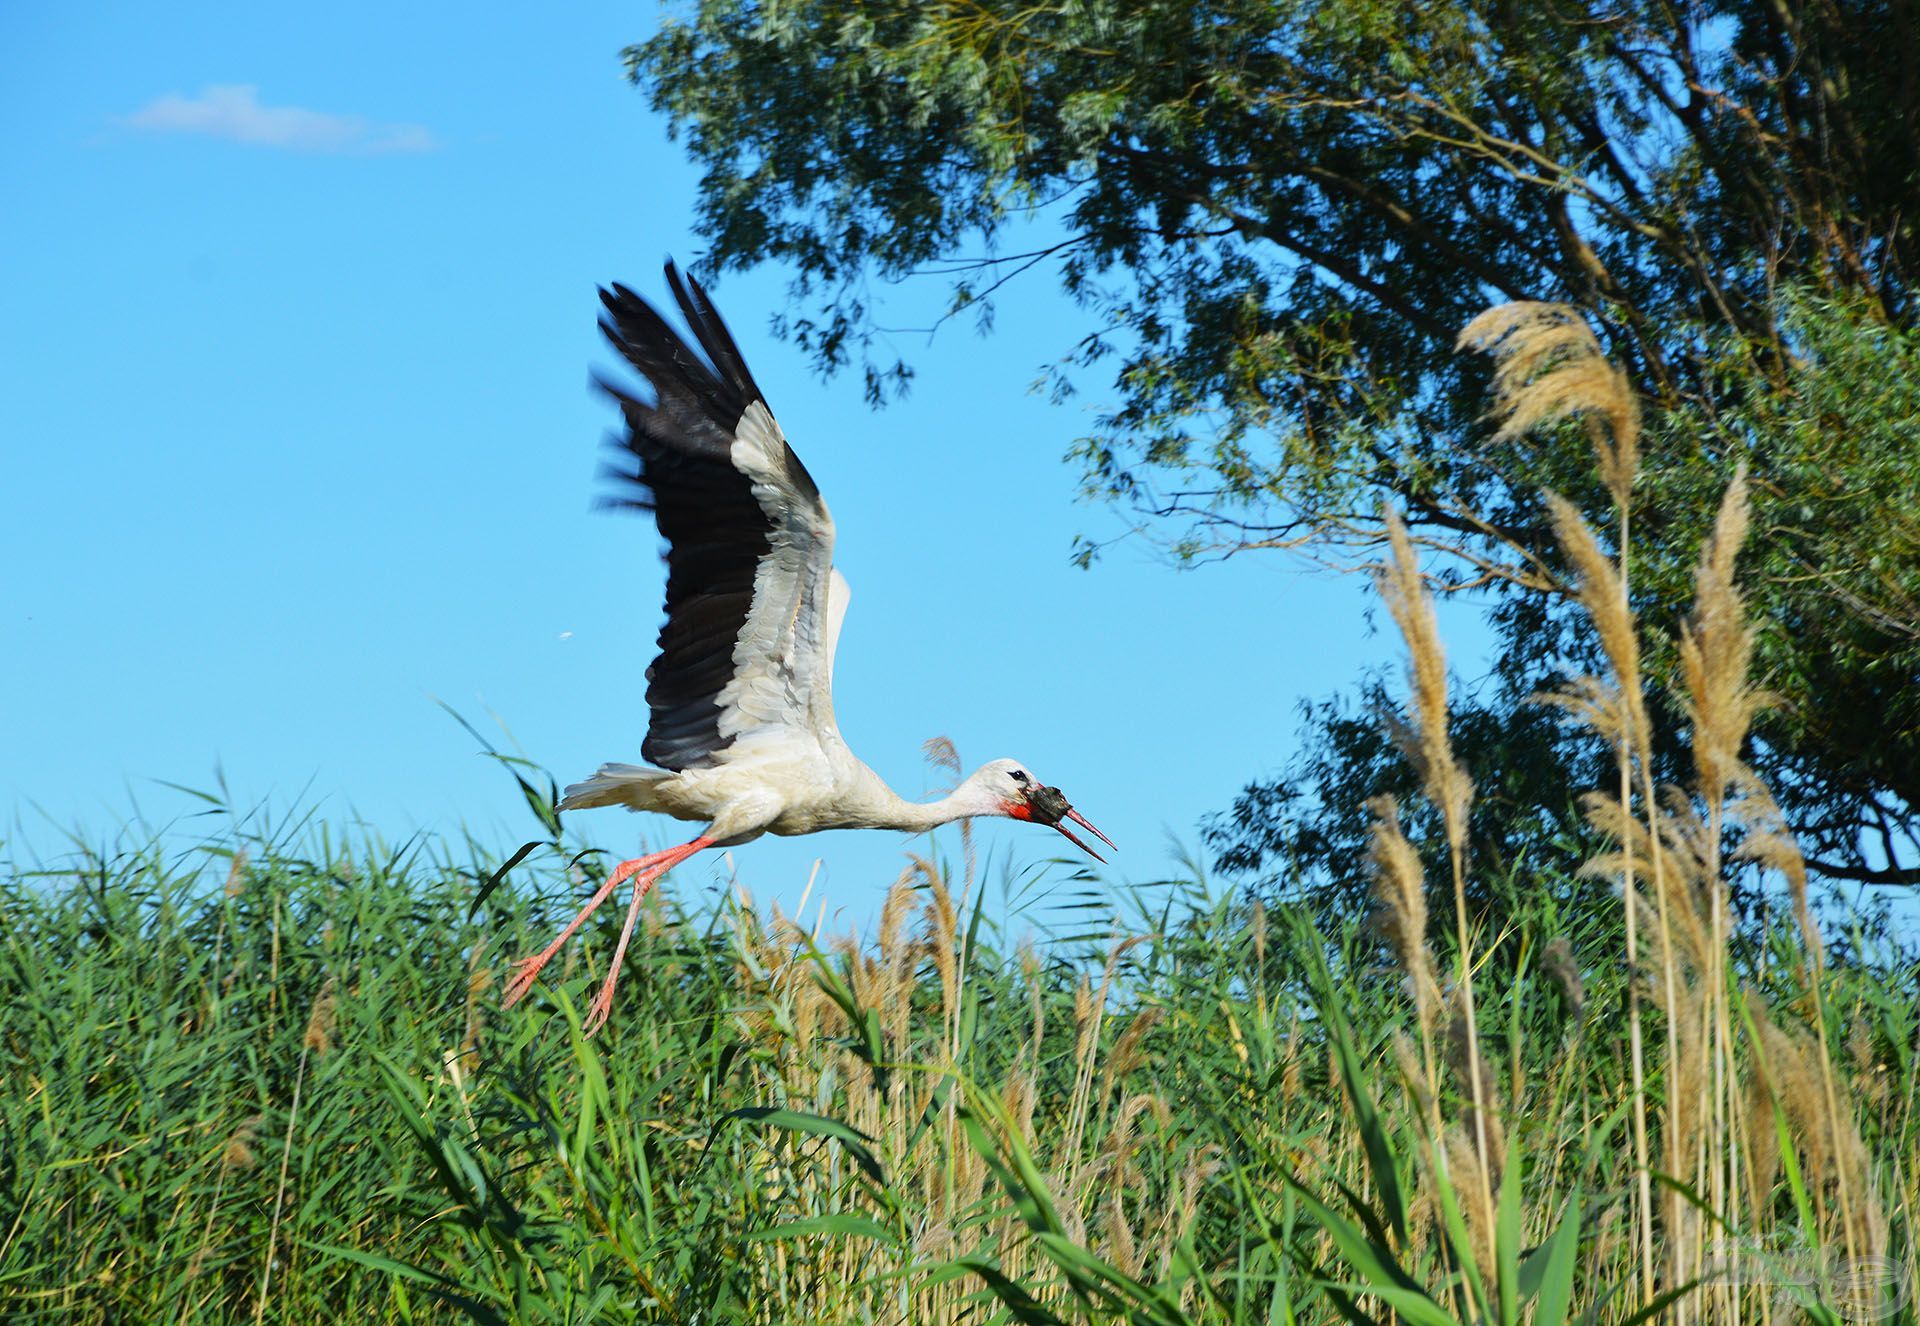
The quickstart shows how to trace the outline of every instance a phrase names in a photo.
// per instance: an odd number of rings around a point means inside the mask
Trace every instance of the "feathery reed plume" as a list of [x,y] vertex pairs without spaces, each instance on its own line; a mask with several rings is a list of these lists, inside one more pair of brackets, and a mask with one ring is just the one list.
[[[949,772],[957,782],[964,776],[964,768],[955,745],[948,736],[940,735],[925,740],[922,744],[924,757],[931,766]],[[975,843],[971,819],[962,819],[959,824],[964,866],[963,894],[971,887],[977,865]]]
[[475,943],[468,956],[468,974],[463,1019],[464,1030],[458,1056],[463,1060],[475,1057],[486,1025],[487,1007],[484,997],[494,984],[494,969],[490,966],[481,965],[481,959],[488,949],[487,942],[483,939]]
[[1851,1260],[1884,1257],[1887,1244],[1887,1221],[1874,1194],[1866,1150],[1853,1116],[1835,1090],[1830,1062],[1823,1046],[1803,1032],[1785,1030],[1770,1017],[1764,1000],[1753,994],[1748,1004],[1759,1032],[1766,1086],[1806,1153],[1801,1168],[1819,1216],[1838,1228]]
[[1430,1050],[1424,1055],[1402,1028],[1395,1027],[1390,1039],[1390,1049],[1395,1065],[1405,1088],[1413,1098],[1417,1111],[1424,1115],[1435,1109],[1436,1102],[1430,1082],[1432,1057]]
[[303,1051],[321,1058],[333,1049],[333,1033],[336,1023],[336,1012],[333,977],[328,977],[310,1008],[309,1017],[303,1033],[302,1042]]
[[[1455,347],[1480,349],[1495,358],[1495,415],[1504,416],[1497,436],[1505,440],[1560,419],[1578,416],[1594,450],[1597,468],[1617,510],[1618,574],[1571,505],[1549,492],[1546,502],[1562,543],[1580,575],[1579,598],[1598,629],[1616,677],[1610,703],[1606,687],[1597,683],[1582,688],[1581,704],[1592,717],[1615,720],[1600,731],[1614,742],[1623,818],[1630,807],[1637,756],[1643,798],[1654,815],[1650,748],[1629,596],[1632,494],[1639,465],[1640,420],[1637,401],[1624,374],[1607,361],[1595,335],[1577,311],[1566,305],[1521,301],[1492,307],[1463,327]],[[1628,982],[1628,1026],[1637,1183],[1635,1217],[1642,1295],[1651,1298],[1654,1286],[1653,1200],[1646,1110],[1647,1080],[1637,981]],[[1631,873],[1622,874],[1628,966],[1638,970],[1637,893]],[[1657,898],[1666,898],[1657,837],[1652,862]],[[1672,963],[1663,942],[1662,953],[1671,1007]]]
[[1703,549],[1696,576],[1695,607],[1690,619],[1681,626],[1679,644],[1686,708],[1692,728],[1692,753],[1701,792],[1711,800],[1741,781],[1746,769],[1739,755],[1754,716],[1765,699],[1749,682],[1755,628],[1747,621],[1744,599],[1734,580],[1734,561],[1745,537],[1749,519],[1746,478],[1743,466],[1725,491],[1712,534]]
[[927,762],[934,767],[946,770],[957,778],[963,775],[963,768],[955,744],[943,734],[926,739],[922,744],[923,755]]
[[249,1170],[255,1168],[258,1162],[253,1146],[259,1129],[265,1121],[265,1115],[256,1113],[246,1118],[229,1137],[221,1153],[221,1167],[230,1170]]
[[1597,729],[1627,755],[1636,752],[1649,730],[1645,701],[1638,684],[1641,673],[1640,640],[1620,571],[1602,550],[1582,514],[1560,494],[1548,492],[1543,496],[1559,542],[1576,572],[1576,596],[1594,627],[1615,679],[1611,692],[1588,687],[1579,692],[1590,701],[1604,693],[1606,703],[1593,705],[1596,712],[1605,714],[1611,711],[1624,721],[1619,728]]
[[1144,1061],[1143,1043],[1154,1027],[1162,1020],[1165,1011],[1155,1004],[1139,1011],[1116,1039],[1101,1070],[1100,1108],[1105,1108],[1116,1084],[1121,1082]]
[[925,943],[934,963],[941,984],[942,1008],[949,1017],[957,1016],[961,978],[958,917],[950,894],[940,873],[930,861],[916,858],[916,864],[926,882],[928,895],[923,912],[926,924]]
[[879,1007],[889,1042],[897,1046],[905,1044],[912,1012],[912,995],[916,965],[923,947],[906,938],[906,928],[913,910],[915,882],[923,873],[922,864],[916,859],[893,881],[882,907],[874,955],[883,977]]
[[1042,965],[1040,957],[1030,941],[1022,941],[1018,951],[1018,962],[1023,982],[1027,991],[1031,1016],[1029,1038],[1022,1054],[1030,1070],[1039,1064],[1046,1018],[1044,989],[1039,980]]
[[[1673,819],[1689,830],[1687,853],[1677,853],[1698,876],[1697,897],[1704,896],[1708,954],[1697,965],[1706,987],[1701,1017],[1707,1021],[1709,1076],[1704,1112],[1711,1137],[1727,1136],[1744,1121],[1734,1102],[1734,1040],[1725,949],[1730,924],[1730,901],[1723,877],[1722,844],[1729,793],[1754,782],[1740,755],[1752,722],[1765,699],[1749,680],[1755,630],[1747,619],[1744,599],[1734,579],[1735,563],[1750,520],[1744,465],[1728,485],[1696,568],[1694,610],[1679,632],[1678,649],[1698,795],[1705,804],[1705,816],[1674,814]],[[1737,1148],[1711,1161],[1702,1187],[1715,1207],[1723,1210],[1740,1185],[1737,1172],[1740,1162]]]
[[[1402,519],[1389,508],[1385,519],[1393,558],[1375,571],[1376,585],[1407,645],[1413,724],[1389,724],[1389,731],[1420,774],[1427,797],[1440,809],[1449,847],[1457,949],[1454,987],[1462,1004],[1465,1058],[1460,1070],[1471,1102],[1471,1135],[1479,1157],[1476,1173],[1492,1174],[1497,1163],[1489,1130],[1489,1095],[1474,1006],[1472,941],[1468,926],[1466,887],[1467,816],[1473,793],[1472,783],[1454,756],[1448,731],[1449,716],[1445,658],[1430,597]],[[1384,837],[1376,827],[1375,844],[1388,852],[1389,868],[1402,871],[1412,852],[1395,825]],[[1493,1189],[1482,1187],[1469,1189],[1482,1206],[1479,1217],[1489,1231],[1493,1226]],[[1407,973],[1415,980],[1416,1000],[1423,998],[1418,963]],[[1438,1070],[1429,1070],[1430,1095],[1438,1099]],[[1431,1052],[1429,1023],[1423,1015],[1422,1032]],[[1439,1128],[1437,1111],[1431,1123]]]
[[1747,781],[1741,807],[1749,830],[1738,849],[1737,856],[1780,874],[1788,884],[1795,918],[1816,979],[1824,967],[1825,947],[1810,909],[1807,867],[1797,840],[1788,826],[1785,816],[1766,788],[1755,780]]
[[245,873],[249,858],[248,849],[243,846],[234,852],[223,888],[224,896],[230,898],[239,897],[245,890]]
[[1638,466],[1639,417],[1636,398],[1626,377],[1607,357],[1579,310],[1565,304],[1517,301],[1491,307],[1468,323],[1457,336],[1456,349],[1475,349],[1492,355],[1495,361],[1495,414],[1504,418],[1496,437],[1506,441],[1567,417],[1582,417],[1594,446],[1599,473],[1619,505],[1625,508]]
[[1175,1244],[1180,1235],[1191,1228],[1197,1211],[1202,1190],[1214,1177],[1226,1168],[1226,1163],[1221,1157],[1221,1149],[1216,1143],[1190,1149],[1179,1177],[1179,1198],[1161,1223],[1157,1254],[1159,1264],[1163,1267],[1171,1262]]
[[1107,1005],[1120,964],[1126,953],[1149,938],[1142,934],[1115,940],[1109,949],[1101,980],[1096,993],[1083,974],[1075,989],[1074,998],[1075,1043],[1073,1088],[1069,1097],[1066,1154],[1074,1167],[1071,1179],[1078,1180],[1081,1155],[1081,1144],[1092,1112],[1093,1090],[1101,1029]]
[[[1461,1124],[1485,1153],[1483,1171],[1487,1179],[1487,1214],[1491,1215],[1493,1193],[1498,1190],[1505,1153],[1505,1136],[1501,1122],[1502,1104],[1496,1081],[1490,1078],[1483,1085],[1481,1098],[1469,1100],[1462,1109]],[[1445,1055],[1456,1076],[1465,1081],[1471,1081],[1472,1057],[1478,1048],[1475,1014],[1462,988],[1450,991],[1451,1011],[1441,1037]]]
[[882,907],[876,941],[877,951],[881,961],[890,967],[902,961],[912,961],[911,945],[902,942],[913,905],[914,882],[920,874],[919,862],[914,862],[901,872],[890,887]]
[[[1748,1151],[1746,1170],[1750,1217],[1754,1229],[1764,1228],[1770,1223],[1781,1161],[1777,1130],[1774,1123],[1775,1095],[1765,1072],[1755,1072],[1748,1076],[1746,1094]],[[1755,1011],[1756,1025],[1764,1016],[1760,998],[1749,990],[1746,1007]]]
[[1493,1176],[1481,1163],[1483,1151],[1477,1136],[1465,1124],[1446,1129],[1442,1147],[1448,1179],[1457,1192],[1474,1195],[1475,1200],[1461,1202],[1462,1216],[1468,1233],[1469,1247],[1460,1251],[1472,1257],[1485,1283],[1492,1283],[1496,1275],[1494,1252],[1494,1226],[1491,1204],[1477,1199],[1479,1194],[1492,1192],[1496,1185]]
[[[258,1159],[253,1147],[258,1131],[265,1121],[265,1115],[255,1113],[244,1119],[229,1136],[220,1153],[217,1176],[198,1244],[187,1265],[185,1279],[190,1282],[199,1277],[212,1244],[213,1227],[229,1173],[249,1171],[257,1167]],[[182,1320],[187,1315],[183,1309]]]
[[1138,1276],[1142,1262],[1142,1250],[1138,1247],[1122,1203],[1120,1190],[1116,1187],[1109,1191],[1103,1210],[1103,1222],[1106,1235],[1109,1260],[1127,1276]]
[[1542,971],[1560,993],[1573,1019],[1578,1021],[1584,1018],[1586,1003],[1585,984],[1569,940],[1564,936],[1556,936],[1543,948],[1540,965]]
[[1367,803],[1374,816],[1369,849],[1374,879],[1375,921],[1400,965],[1410,987],[1421,1032],[1431,1058],[1432,1035],[1440,1010],[1441,992],[1426,934],[1428,918],[1424,873],[1417,853],[1406,837],[1399,821],[1397,802],[1389,795],[1379,795]]
[[1472,783],[1453,756],[1447,725],[1449,715],[1445,657],[1432,604],[1402,518],[1389,507],[1386,520],[1393,558],[1375,572],[1376,586],[1408,645],[1409,675],[1414,722],[1410,733],[1400,728],[1405,751],[1420,774],[1429,797],[1441,811],[1452,851],[1464,851],[1467,811],[1473,795]]

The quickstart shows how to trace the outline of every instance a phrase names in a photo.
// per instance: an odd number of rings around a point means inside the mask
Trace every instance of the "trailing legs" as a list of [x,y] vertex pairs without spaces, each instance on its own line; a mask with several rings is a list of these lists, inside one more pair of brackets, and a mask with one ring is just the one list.
[[622,882],[634,879],[634,891],[625,922],[604,983],[591,1003],[585,1027],[588,1036],[597,1032],[607,1019],[620,968],[636,922],[642,900],[652,885],[672,868],[712,844],[712,839],[704,835],[691,842],[622,862],[608,876],[595,894],[546,949],[514,963],[514,972],[504,989],[503,1007],[511,1007],[527,995],[539,973]]

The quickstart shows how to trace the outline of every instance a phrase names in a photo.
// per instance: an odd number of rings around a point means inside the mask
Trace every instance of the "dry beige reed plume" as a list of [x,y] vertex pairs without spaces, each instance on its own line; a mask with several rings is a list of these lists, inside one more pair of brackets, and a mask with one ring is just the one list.
[[1584,980],[1569,939],[1564,936],[1556,936],[1542,950],[1540,966],[1543,973],[1560,993],[1572,1016],[1577,1021],[1584,1018],[1586,1001]]
[[917,864],[910,864],[895,880],[887,894],[882,907],[876,939],[877,952],[882,963],[891,968],[903,962],[910,964],[914,956],[911,945],[903,942],[907,924],[913,910],[915,881],[920,873]]
[[1413,1099],[1417,1113],[1427,1115],[1433,1108],[1435,1103],[1429,1088],[1427,1072],[1419,1049],[1403,1029],[1396,1026],[1390,1039],[1390,1048],[1395,1065],[1405,1088]]
[[1803,1031],[1784,1029],[1770,1017],[1764,1000],[1753,994],[1749,1002],[1759,1034],[1763,1075],[1768,1087],[1805,1154],[1801,1167],[1819,1209],[1834,1223],[1852,1258],[1885,1256],[1889,1227],[1874,1189],[1869,1157],[1851,1109],[1851,1099],[1837,1090],[1832,1065],[1823,1047]]
[[221,1153],[221,1165],[228,1170],[249,1170],[255,1168],[258,1162],[253,1146],[260,1128],[265,1122],[265,1115],[256,1113],[246,1118],[229,1137]]
[[1116,1085],[1124,1082],[1128,1075],[1146,1061],[1144,1042],[1155,1026],[1162,1020],[1165,1011],[1158,1006],[1148,1006],[1135,1015],[1117,1038],[1105,1059],[1101,1072],[1101,1106],[1103,1110]]
[[1695,605],[1689,620],[1681,625],[1679,644],[1686,708],[1692,728],[1692,753],[1701,794],[1716,800],[1729,788],[1742,782],[1746,769],[1739,755],[1752,721],[1765,699],[1748,681],[1756,630],[1748,620],[1744,599],[1734,579],[1735,562],[1749,523],[1748,487],[1743,466],[1725,490],[1712,534],[1703,548],[1697,571]]
[[1108,1259],[1127,1276],[1139,1276],[1142,1262],[1141,1252],[1123,1207],[1120,1191],[1117,1187],[1109,1191],[1103,1207],[1103,1223],[1106,1236]]
[[1593,624],[1616,680],[1621,715],[1627,721],[1625,730],[1616,735],[1602,729],[1602,733],[1631,751],[1641,744],[1648,730],[1644,701],[1637,684],[1641,668],[1639,636],[1619,572],[1612,560],[1603,552],[1581,513],[1568,501],[1556,493],[1543,495],[1559,541],[1575,569],[1577,598]]
[[[1464,1060],[1458,1068],[1472,1106],[1466,1115],[1479,1157],[1477,1171],[1492,1174],[1499,1164],[1492,1096],[1480,1047],[1475,1006],[1472,945],[1466,896],[1467,817],[1473,794],[1473,784],[1455,758],[1450,744],[1446,667],[1433,606],[1404,524],[1396,512],[1388,509],[1385,520],[1393,558],[1376,571],[1376,585],[1407,644],[1413,715],[1412,725],[1389,723],[1389,732],[1421,776],[1426,794],[1441,812],[1449,850],[1457,950],[1454,994],[1460,1004],[1459,1026]],[[1471,1191],[1483,1206],[1478,1217],[1489,1230],[1494,1219],[1492,1187]],[[1429,1069],[1430,1094],[1438,1100],[1438,1069]],[[1423,1041],[1431,1042],[1430,1022],[1422,1020]],[[1435,1130],[1441,1126],[1437,1108],[1430,1121]],[[1417,969],[1409,971],[1419,991]]]
[[1069,1097],[1065,1153],[1077,1170],[1081,1157],[1081,1147],[1093,1102],[1093,1088],[1101,1028],[1112,987],[1124,956],[1135,947],[1154,937],[1148,935],[1135,935],[1116,940],[1109,949],[1101,980],[1096,993],[1083,974],[1075,989],[1074,1001],[1075,1050],[1073,1088]]
[[1300,1020],[1297,1009],[1289,1014],[1288,1032],[1282,1053],[1279,1086],[1280,1097],[1283,1102],[1290,1102],[1298,1098],[1302,1089],[1302,1069],[1300,1051],[1302,1041]]
[[[1775,1122],[1774,1093],[1763,1073],[1755,1072],[1749,1076],[1746,1084],[1747,1136],[1749,1140],[1746,1170],[1751,1221],[1755,1228],[1764,1228],[1769,1223],[1776,1195],[1781,1159]],[[1758,1001],[1749,993],[1749,1007]]]
[[[1630,821],[1631,784],[1636,764],[1649,817],[1659,816],[1649,766],[1650,737],[1640,679],[1639,644],[1627,596],[1627,568],[1632,490],[1638,469],[1640,421],[1636,399],[1623,372],[1609,362],[1585,320],[1569,306],[1521,302],[1491,308],[1462,330],[1458,345],[1485,350],[1495,357],[1496,413],[1504,416],[1498,436],[1505,440],[1562,418],[1579,417],[1593,446],[1597,467],[1618,512],[1619,567],[1603,554],[1581,515],[1560,496],[1547,494],[1547,504],[1562,545],[1577,573],[1577,596],[1597,629],[1616,678],[1613,688],[1589,679],[1555,702],[1592,725],[1615,747],[1620,781],[1615,820]],[[1633,1081],[1634,1141],[1639,1178],[1637,1210],[1642,1293],[1652,1294],[1654,1243],[1646,1116],[1646,1075],[1635,985],[1629,988],[1629,1034]],[[1656,831],[1647,842],[1656,906],[1662,912],[1656,933],[1664,979],[1670,1054],[1674,1046],[1673,1011],[1678,1001],[1666,914],[1673,886],[1665,879],[1661,835]],[[1638,967],[1639,923],[1634,869],[1643,863],[1631,845],[1617,855],[1626,913],[1629,964]]]
[[949,1018],[957,1016],[961,978],[958,916],[950,893],[934,863],[921,858],[914,858],[926,882],[927,896],[923,911],[926,925],[925,943],[939,976],[943,1010]]
[[926,739],[922,744],[923,756],[930,765],[946,770],[959,778],[964,772],[956,747],[949,737],[941,735]]
[[[1684,1000],[1683,969],[1703,973],[1722,955],[1706,921],[1702,899],[1712,887],[1702,876],[1700,819],[1680,793],[1665,807],[1652,807],[1653,828],[1625,809],[1612,792],[1588,792],[1578,799],[1588,823],[1620,845],[1613,851],[1597,853],[1580,866],[1581,875],[1620,880],[1624,892],[1634,901],[1632,931],[1636,940],[1654,945],[1633,964],[1659,962],[1650,969],[1661,978],[1655,994],[1663,1009],[1678,1015]],[[1657,858],[1661,869],[1651,869]]]
[[1569,719],[1599,736],[1622,758],[1630,758],[1630,753],[1625,744],[1631,721],[1624,710],[1622,693],[1616,684],[1592,674],[1567,678],[1557,690],[1538,692],[1529,697],[1531,702],[1561,710]]
[[302,1041],[303,1050],[311,1053],[316,1057],[324,1056],[333,1049],[333,1034],[336,1024],[335,979],[330,975],[324,981],[311,1006]]
[[1040,1062],[1045,1024],[1045,989],[1039,978],[1042,968],[1041,958],[1030,940],[1022,940],[1018,950],[1018,962],[1024,987],[1028,994],[1030,1017],[1029,1040],[1023,1052],[1025,1063],[1030,1069]]
[[1797,924],[1816,977],[1824,970],[1825,949],[1810,909],[1807,866],[1797,839],[1769,790],[1756,779],[1748,778],[1743,786],[1742,811],[1749,828],[1736,855],[1782,875],[1788,885]]
[[877,1003],[890,1044],[904,1047],[910,1030],[913,991],[922,947],[907,937],[907,925],[912,916],[916,881],[923,873],[922,863],[915,859],[896,879],[890,888],[882,908],[874,956],[882,977],[882,992]]
[[1618,504],[1626,507],[1638,463],[1639,419],[1637,401],[1625,374],[1609,361],[1588,324],[1578,311],[1566,304],[1520,301],[1493,306],[1466,325],[1457,337],[1456,348],[1481,350],[1495,358],[1495,414],[1504,418],[1496,436],[1505,441],[1564,418],[1581,416],[1594,445],[1599,473]]
[[487,1020],[487,1002],[484,997],[494,984],[495,974],[491,966],[483,965],[481,960],[487,950],[487,942],[483,939],[475,943],[469,954],[467,986],[464,1009],[464,1029],[458,1057],[463,1062],[477,1056]]
[[1481,1196],[1495,1190],[1496,1182],[1482,1165],[1476,1140],[1470,1128],[1463,1124],[1446,1129],[1443,1146],[1446,1173],[1455,1190],[1470,1199],[1459,1202],[1470,1245],[1468,1250],[1486,1283],[1494,1283],[1497,1273],[1494,1255],[1492,1205]]
[[1137,1125],[1142,1116],[1151,1113],[1164,1128],[1171,1114],[1159,1097],[1150,1093],[1138,1093],[1125,1098],[1111,1120],[1107,1131],[1101,1142],[1092,1175],[1110,1186],[1124,1187],[1134,1182],[1137,1176],[1132,1157],[1139,1141]]
[[282,1157],[270,1223],[270,1234],[263,1261],[253,1317],[256,1326],[264,1319],[277,1247],[277,1234],[283,1211],[293,1151],[293,1136],[299,1116],[305,1075],[309,1058],[323,1056],[331,1050],[335,1017],[334,978],[329,974],[315,996],[302,1037],[302,1045],[282,1148]]
[[1427,942],[1428,913],[1423,869],[1417,853],[1401,829],[1396,800],[1383,794],[1367,803],[1374,817],[1368,853],[1374,876],[1375,921],[1408,979],[1423,1036],[1430,1039],[1440,1011],[1441,993],[1432,954]]
[[1089,977],[1083,972],[1076,979],[1073,995],[1073,1022],[1075,1033],[1076,1060],[1086,1057],[1086,1044],[1095,1026],[1093,988]]
[[1036,1081],[1031,1071],[1023,1067],[1016,1067],[1010,1071],[1003,1087],[1002,1095],[1006,1110],[1016,1132],[1022,1137],[1031,1139],[1033,1135],[1033,1118],[1038,1099]]
[[1393,559],[1376,570],[1376,586],[1407,643],[1413,719],[1411,731],[1403,727],[1394,731],[1405,753],[1421,776],[1428,795],[1443,813],[1450,845],[1458,852],[1465,842],[1467,811],[1473,795],[1472,783],[1454,757],[1446,727],[1449,714],[1445,657],[1432,604],[1400,514],[1389,508],[1385,517]]
[[238,897],[245,890],[245,873],[249,858],[248,849],[243,846],[234,853],[223,889],[224,896],[229,898]]
[[[1215,1142],[1188,1149],[1186,1160],[1180,1178],[1179,1228],[1183,1230],[1189,1226],[1198,1205],[1201,1189],[1227,1167],[1222,1147]],[[1170,1225],[1169,1232],[1170,1240],[1174,1231]]]
[[[964,768],[956,746],[948,737],[941,735],[927,739],[922,743],[923,757],[933,767],[949,772],[956,781],[964,777]],[[962,846],[962,857],[965,869],[964,882],[970,888],[977,866],[977,857],[971,819],[963,819],[958,823]]]

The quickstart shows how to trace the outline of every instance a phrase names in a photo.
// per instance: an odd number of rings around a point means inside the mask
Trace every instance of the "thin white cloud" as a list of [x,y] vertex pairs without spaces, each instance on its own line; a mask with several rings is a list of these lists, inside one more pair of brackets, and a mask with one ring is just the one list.
[[440,146],[431,131],[419,124],[374,122],[360,115],[330,113],[292,106],[261,105],[255,85],[210,85],[193,98],[169,92],[125,118],[128,126],[153,133],[194,134],[289,151],[346,154],[412,153],[430,151]]

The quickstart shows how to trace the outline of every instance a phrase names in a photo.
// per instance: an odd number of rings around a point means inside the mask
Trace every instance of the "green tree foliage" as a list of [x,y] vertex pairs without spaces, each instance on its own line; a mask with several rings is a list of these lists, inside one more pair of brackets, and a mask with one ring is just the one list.
[[[1452,353],[1455,330],[1492,300],[1563,300],[1590,318],[1646,397],[1648,452],[1639,494],[1639,609],[1656,630],[1671,630],[1714,498],[1739,463],[1754,477],[1756,536],[1749,544],[1765,682],[1778,696],[1754,757],[1788,804],[1820,870],[1857,881],[1920,882],[1920,473],[1920,336],[1914,312],[1920,237],[1920,19],[1912,0],[1780,0],[1744,5],[1438,3],[1421,7],[1353,0],[1084,3],[703,0],[628,54],[630,67],[705,169],[700,214],[714,272],[779,259],[798,273],[787,331],[827,369],[859,363],[874,398],[905,381],[908,366],[876,356],[868,278],[946,272],[957,310],[1037,265],[1100,315],[1104,331],[1062,351],[1062,390],[1100,363],[1111,369],[1116,403],[1073,449],[1090,491],[1151,514],[1150,529],[1189,559],[1280,546],[1339,561],[1369,554],[1384,502],[1403,507],[1443,586],[1484,595],[1506,645],[1499,686],[1509,710],[1555,672],[1586,666],[1591,654],[1536,498],[1550,486],[1598,517],[1606,503],[1584,442],[1490,437],[1482,361]],[[1292,812],[1256,795],[1224,842],[1231,860],[1263,861],[1264,818]],[[1571,760],[1549,728],[1506,713],[1498,728],[1533,741],[1528,763]],[[1476,767],[1511,749],[1462,747]]]

